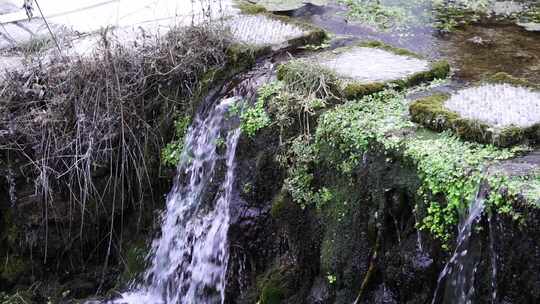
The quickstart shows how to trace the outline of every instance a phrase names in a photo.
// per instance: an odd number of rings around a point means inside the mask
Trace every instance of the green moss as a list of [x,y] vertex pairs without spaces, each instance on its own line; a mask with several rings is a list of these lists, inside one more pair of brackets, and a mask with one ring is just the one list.
[[146,265],[145,260],[147,253],[147,249],[143,241],[139,241],[130,244],[124,249],[123,254],[124,269],[118,287],[123,287],[123,285],[129,283],[145,270]]
[[540,85],[531,83],[525,79],[521,78],[518,78],[511,75],[503,72],[499,72],[492,75],[486,76],[484,80],[480,82],[480,84],[485,83],[494,83],[505,84],[503,83],[510,84],[516,86],[526,87],[534,89],[540,89]]
[[263,304],[278,304],[283,302],[290,294],[295,291],[291,290],[295,276],[294,270],[289,267],[276,265],[272,267],[264,274],[257,279],[257,287],[260,292],[258,303]]
[[463,118],[456,113],[445,108],[444,104],[451,96],[443,94],[436,94],[431,96],[414,101],[409,108],[412,121],[419,123],[433,130],[440,132],[446,130],[453,130],[460,138],[485,144],[492,144],[501,147],[508,147],[522,143],[528,140],[534,142],[538,141],[540,133],[540,123],[527,128],[520,128],[512,126],[499,129],[495,129],[480,121]]
[[284,299],[284,291],[280,288],[275,286],[269,285],[263,288],[260,298],[260,303],[263,304],[281,304]]
[[343,90],[343,96],[347,99],[355,99],[375,93],[381,91],[385,89],[387,84],[378,82],[371,83],[365,84],[352,81],[353,82],[348,82],[345,86]]
[[234,1],[234,7],[239,9],[241,13],[249,15],[253,15],[258,14],[265,13],[269,12],[263,6],[245,1],[241,0],[237,0],[239,1]]
[[358,44],[358,46],[363,47],[377,48],[380,49],[393,53],[397,55],[407,56],[415,58],[422,59],[422,56],[407,49],[402,48],[398,48],[380,41],[376,40],[371,40],[363,42],[362,42]]
[[442,131],[451,127],[453,121],[458,118],[457,114],[446,109],[444,106],[445,101],[449,99],[450,96],[445,94],[436,94],[416,101],[411,104],[409,108],[410,115],[413,122],[421,123],[436,131]]
[[2,259],[0,266],[0,279],[12,283],[14,283],[30,270],[30,266],[26,260],[21,257],[16,256],[12,255],[7,255]]

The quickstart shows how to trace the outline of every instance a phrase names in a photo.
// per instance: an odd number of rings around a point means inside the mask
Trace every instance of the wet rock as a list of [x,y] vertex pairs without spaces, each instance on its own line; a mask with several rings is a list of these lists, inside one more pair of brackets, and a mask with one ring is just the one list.
[[321,304],[330,303],[330,298],[331,300],[328,284],[326,279],[322,277],[317,277],[314,281],[313,285],[309,294],[307,301],[308,303],[317,304]]
[[458,113],[463,117],[482,121],[499,128],[514,126],[525,128],[529,127],[540,122],[540,92],[536,92],[526,88],[518,87],[506,84],[489,84],[481,86],[465,89],[452,96],[445,104],[448,109]]
[[319,6],[324,6],[329,2],[326,0],[249,0],[249,2],[255,3],[263,7],[269,11],[278,12],[282,12],[295,10],[303,7],[308,4]]
[[523,23],[517,23],[518,25],[522,27],[527,31],[536,32],[540,32],[540,23],[530,22],[525,22]]
[[489,47],[494,45],[494,41],[487,39],[484,38],[480,36],[474,36],[474,37],[467,39],[467,42],[473,45],[485,47]]
[[515,53],[513,56],[514,59],[524,62],[528,62],[533,60],[537,58],[533,55],[529,53],[519,50],[515,52]]
[[509,16],[517,14],[523,12],[525,8],[524,5],[515,1],[495,1],[491,6],[489,9],[489,13],[490,13],[497,16]]
[[374,303],[383,304],[395,304],[399,303],[397,302],[394,294],[383,284],[379,286],[379,287],[375,292],[374,299]]

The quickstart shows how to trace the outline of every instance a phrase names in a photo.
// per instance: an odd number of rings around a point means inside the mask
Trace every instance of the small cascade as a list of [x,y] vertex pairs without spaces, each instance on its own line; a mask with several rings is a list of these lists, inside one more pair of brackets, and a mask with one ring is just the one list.
[[495,248],[495,235],[493,225],[493,215],[488,216],[489,234],[489,240],[490,244],[489,248],[490,250],[491,264],[491,281],[492,295],[492,299],[491,303],[493,304],[497,303],[497,254]]
[[[149,266],[143,277],[143,282],[110,303],[117,304],[210,304],[224,303],[225,297],[226,276],[229,257],[228,234],[231,216],[230,211],[233,200],[235,177],[235,158],[237,145],[241,132],[238,120],[228,115],[230,107],[235,103],[254,99],[256,89],[270,78],[273,67],[271,64],[246,74],[231,82],[217,96],[211,96],[195,119],[187,133],[184,147],[173,186],[167,197],[166,208],[161,217],[161,234],[154,239],[148,258]],[[234,96],[229,98],[215,97],[225,95]]]
[[[144,282],[136,291],[124,294],[121,299],[115,300],[114,303],[222,303],[224,298],[225,276],[228,258],[227,237],[229,222],[229,205],[234,182],[235,154],[240,131],[238,127],[231,128],[225,118],[227,109],[237,98],[223,99],[204,119],[197,118],[188,132],[185,147],[173,187],[168,195],[166,209],[163,215],[160,237],[154,240],[150,257],[151,264],[145,274]],[[224,162],[226,172],[216,197],[212,198],[205,195],[211,186],[220,179],[220,165]],[[218,153],[217,142],[224,133],[226,150],[223,156]]]
[[[469,208],[469,212],[467,216],[460,226],[456,247],[451,257],[440,274],[437,283],[437,287],[431,304],[441,303],[454,304],[470,304],[475,291],[474,281],[480,260],[481,247],[479,242],[474,242],[472,238],[474,225],[480,220],[484,210],[487,191],[480,187],[473,202]],[[444,283],[444,293],[441,293],[441,288]]]

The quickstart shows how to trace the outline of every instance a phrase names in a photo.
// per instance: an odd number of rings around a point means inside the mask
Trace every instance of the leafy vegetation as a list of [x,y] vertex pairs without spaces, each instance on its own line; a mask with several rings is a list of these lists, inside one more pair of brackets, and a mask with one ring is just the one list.
[[[265,109],[265,102],[273,95],[278,93],[280,89],[280,85],[277,83],[271,83],[262,86],[258,91],[258,96],[256,102],[252,106],[248,106],[245,110],[244,108],[240,109],[240,118],[241,124],[240,126],[243,132],[250,137],[253,137],[261,129],[270,125],[271,121]],[[235,105],[230,111],[234,113],[239,111]]]
[[174,135],[173,140],[164,147],[161,152],[161,158],[162,164],[166,166],[175,167],[178,165],[184,146],[185,136],[189,127],[191,120],[189,116],[184,116],[177,119],[174,124]]
[[407,11],[401,7],[395,6],[390,6],[382,4],[381,1],[363,0],[339,0],[338,2],[347,6],[348,9],[346,14],[348,21],[359,22],[383,29],[390,29],[400,25],[404,25],[409,17],[409,15]]
[[[418,225],[420,229],[426,230],[447,245],[458,222],[459,217],[468,207],[474,198],[481,181],[489,177],[484,170],[490,163],[509,158],[526,148],[503,149],[488,145],[466,142],[447,132],[436,134],[426,130],[418,131],[413,123],[407,119],[408,104],[404,94],[389,89],[354,101],[350,101],[324,113],[319,119],[314,135],[305,134],[291,140],[284,162],[289,168],[285,186],[292,198],[304,208],[308,206],[318,207],[332,200],[332,191],[318,183],[314,175],[317,165],[323,162],[338,169],[343,174],[347,175],[352,173],[362,160],[363,152],[376,149],[414,165],[421,180],[421,186],[417,194],[426,205],[427,213]],[[497,176],[491,177],[492,181],[499,179],[499,183],[492,182],[492,194],[489,200],[489,206],[501,213],[509,213],[519,217],[512,210],[510,197],[501,197],[498,193],[511,183]],[[523,187],[523,183],[519,183],[511,192],[515,196]]]

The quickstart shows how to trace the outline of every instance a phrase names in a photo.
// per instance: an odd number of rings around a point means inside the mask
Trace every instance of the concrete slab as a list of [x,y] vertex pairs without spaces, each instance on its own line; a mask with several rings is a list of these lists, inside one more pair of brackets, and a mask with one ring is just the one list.
[[478,120],[496,128],[502,128],[512,126],[523,128],[527,128],[540,123],[540,93],[524,87],[518,87],[508,84],[487,84],[461,90],[451,96],[445,103],[445,107],[452,111],[457,113],[462,117],[473,120]]
[[274,45],[286,43],[289,40],[301,37],[307,33],[307,31],[293,24],[289,24],[263,15],[248,15],[244,16],[238,16],[233,18],[226,23],[230,26],[232,34],[237,41],[252,44],[257,46],[266,45]]
[[425,60],[419,59],[409,56],[399,55],[382,49],[367,47],[353,47],[348,50],[336,54],[324,55],[317,60],[321,65],[336,72],[339,76],[354,80],[356,82],[362,83],[385,82],[404,78],[420,72],[428,71],[430,68],[430,63]]

